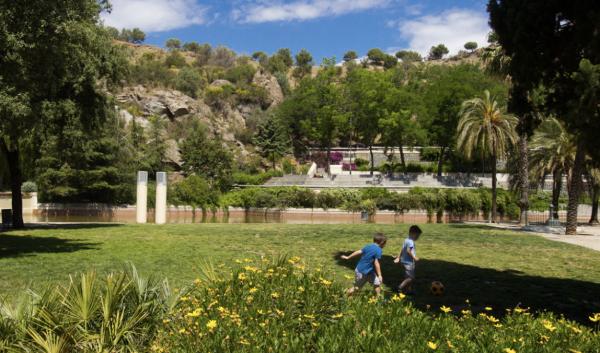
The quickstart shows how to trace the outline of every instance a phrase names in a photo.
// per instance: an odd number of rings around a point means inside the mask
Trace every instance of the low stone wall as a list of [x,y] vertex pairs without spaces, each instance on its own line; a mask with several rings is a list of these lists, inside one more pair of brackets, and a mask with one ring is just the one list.
[[[23,214],[32,214],[36,210],[38,206],[38,202],[37,193],[23,193],[22,198],[23,196]],[[0,192],[0,209],[12,209],[12,193],[8,192]]]

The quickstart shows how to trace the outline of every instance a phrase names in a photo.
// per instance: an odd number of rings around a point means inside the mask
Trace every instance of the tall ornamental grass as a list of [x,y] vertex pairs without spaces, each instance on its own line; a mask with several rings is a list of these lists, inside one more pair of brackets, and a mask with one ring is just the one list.
[[58,286],[54,289],[39,293],[29,292],[12,301],[0,301],[0,352],[39,352],[52,353],[75,352],[145,352],[154,338],[162,317],[178,303],[178,297],[166,282],[141,277],[133,266],[129,266],[125,271],[108,274],[100,279],[94,271],[71,277],[67,284]]

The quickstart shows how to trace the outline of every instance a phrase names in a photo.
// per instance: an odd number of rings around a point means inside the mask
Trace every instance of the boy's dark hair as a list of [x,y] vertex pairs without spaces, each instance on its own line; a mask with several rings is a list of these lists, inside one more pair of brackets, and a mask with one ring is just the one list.
[[374,234],[373,238],[373,242],[380,245],[386,243],[388,239],[383,233],[378,232]]
[[422,230],[416,225],[412,225],[409,229],[409,235],[414,235],[419,236],[422,232]]

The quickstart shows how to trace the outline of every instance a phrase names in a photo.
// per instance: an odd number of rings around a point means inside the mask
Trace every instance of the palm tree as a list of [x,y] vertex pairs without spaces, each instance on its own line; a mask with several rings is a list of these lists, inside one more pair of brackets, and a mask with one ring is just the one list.
[[492,171],[492,222],[496,222],[497,204],[497,178],[496,174],[497,162],[498,157],[503,157],[507,155],[510,148],[514,145],[517,138],[515,127],[518,122],[517,118],[506,113],[504,109],[500,107],[498,103],[488,90],[485,90],[483,98],[476,98],[463,102],[460,114],[461,118],[457,128],[457,148],[463,152],[467,158],[471,158],[475,151],[479,151],[482,155],[491,157]]
[[[520,195],[519,206],[521,208],[520,225],[528,225],[529,194],[529,163],[528,159],[529,155],[528,141],[529,137],[528,129],[526,128],[528,121],[533,116],[530,114],[522,114],[521,112],[517,128],[519,136],[518,143],[518,186]],[[510,73],[510,69],[512,58],[507,55],[503,47],[498,43],[497,39],[492,39],[489,46],[485,48],[482,55],[482,59],[485,65],[485,71],[489,74],[504,80],[512,85]],[[520,96],[521,100],[527,96],[527,91],[513,86],[511,95],[513,100]],[[493,35],[488,38],[493,38]]]
[[599,224],[598,213],[599,209],[600,193],[600,169],[591,167],[588,171],[588,185],[592,204],[591,216],[588,224],[594,225]]
[[567,132],[564,126],[559,120],[554,117],[550,117],[543,121],[535,132],[531,140],[530,147],[530,171],[533,178],[538,179],[542,179],[550,173],[553,177],[552,202],[554,211],[553,218],[558,219],[559,199],[562,187],[562,180],[563,174],[567,174],[568,186],[571,178],[571,172],[575,157],[577,147],[573,141],[573,136]]

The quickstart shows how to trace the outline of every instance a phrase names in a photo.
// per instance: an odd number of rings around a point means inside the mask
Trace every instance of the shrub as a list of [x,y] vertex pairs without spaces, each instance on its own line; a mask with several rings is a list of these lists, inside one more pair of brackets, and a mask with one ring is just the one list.
[[208,86],[204,92],[204,99],[207,104],[214,107],[221,107],[223,103],[229,99],[233,95],[234,91],[233,86],[229,85],[222,86]]
[[478,193],[467,190],[459,189],[449,189],[445,191],[446,201],[446,210],[454,215],[461,216],[465,216],[471,214],[477,214],[481,210],[482,202],[480,197]]
[[343,159],[343,155],[342,153],[338,151],[335,151],[330,154],[330,160],[332,164],[339,164]]
[[399,164],[395,168],[397,172],[418,173],[422,173],[426,172],[426,166],[416,163],[409,163],[404,167]]
[[229,69],[225,73],[225,79],[229,81],[234,83],[247,84],[251,83],[256,72],[256,69],[252,65],[248,64],[242,64]]
[[70,277],[67,285],[57,287],[44,293],[23,292],[14,305],[5,301],[0,304],[0,351],[29,352],[85,352],[89,351],[112,352],[148,351],[158,329],[162,324],[162,317],[177,305],[179,296],[169,288],[168,283],[140,277],[134,267],[130,266],[126,272],[108,274],[102,280],[93,272]]
[[433,162],[438,161],[440,152],[439,148],[426,147],[422,149],[421,150],[420,155],[420,159],[423,161],[428,161]]
[[233,173],[232,177],[233,179],[233,183],[239,185],[261,185],[273,177],[278,177],[283,176],[283,173],[279,171],[275,171],[271,170],[271,171],[249,174],[251,173],[239,172]]
[[356,164],[352,163],[343,163],[342,166],[342,170],[345,171],[356,171],[357,169],[357,168]]
[[193,207],[193,209],[199,208],[203,210],[214,209],[218,206],[219,191],[214,189],[204,178],[196,175],[192,175],[173,185],[171,194],[171,202],[177,205],[184,205]]
[[286,188],[275,189],[277,204],[280,209],[284,209],[289,207],[302,208],[313,208],[315,204],[315,193],[311,190],[305,188],[291,187]]
[[366,212],[369,216],[373,216],[376,213],[377,209],[377,203],[373,200],[367,199],[369,200],[365,200],[361,201],[360,206],[360,211],[362,212]]
[[360,158],[356,158],[354,161],[355,165],[358,167],[368,166],[371,163],[368,160]]
[[175,89],[180,91],[193,98],[197,98],[199,93],[205,85],[206,83],[204,78],[197,69],[189,67],[185,67],[180,70],[175,81]]
[[260,105],[264,109],[268,108],[270,104],[269,95],[266,89],[262,87],[252,84],[239,88],[238,87],[235,91],[236,98],[239,103],[248,104],[255,104]]
[[327,189],[322,191],[316,195],[315,202],[315,206],[326,210],[332,208],[336,208],[340,207],[343,202],[338,196],[335,190],[331,190]]
[[37,192],[37,185],[35,182],[31,181],[25,181],[21,186],[21,192],[26,193],[30,193]]
[[286,74],[283,72],[275,72],[274,75],[281,89],[283,94],[287,96],[291,93],[291,89],[290,86],[289,81]]
[[287,174],[292,174],[296,173],[296,165],[294,161],[288,158],[284,158],[282,162],[282,168],[284,173]]
[[160,85],[168,87],[172,85],[175,79],[176,75],[173,71],[168,69],[163,62],[157,59],[154,55],[146,53],[142,57],[139,62],[131,66],[129,72],[128,81],[133,84]]
[[367,188],[361,189],[360,194],[361,192],[361,197],[363,200],[370,199],[375,200],[381,198],[389,198],[390,194],[390,193],[387,189],[383,188],[373,187],[369,187],[371,188]]
[[172,51],[167,57],[165,60],[165,65],[169,68],[181,68],[185,66],[186,66],[186,61],[183,55],[178,51]]

